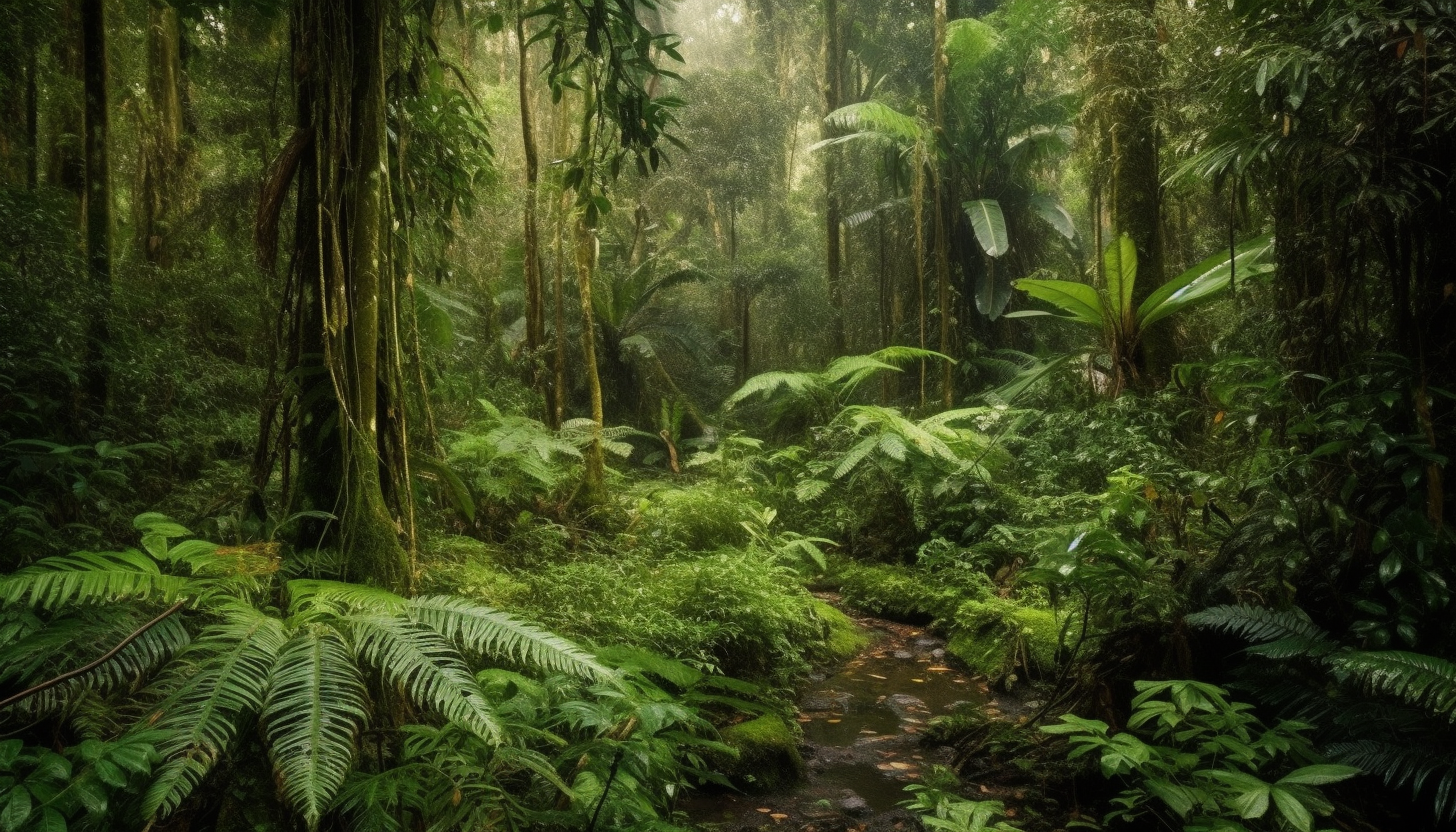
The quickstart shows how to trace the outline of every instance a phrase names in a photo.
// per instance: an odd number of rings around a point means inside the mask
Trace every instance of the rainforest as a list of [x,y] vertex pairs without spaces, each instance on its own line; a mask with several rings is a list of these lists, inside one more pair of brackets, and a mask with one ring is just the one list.
[[0,0],[0,832],[1072,832],[1436,832],[1456,825],[1456,499],[1444,486],[1456,440],[1456,2],[1431,0]]

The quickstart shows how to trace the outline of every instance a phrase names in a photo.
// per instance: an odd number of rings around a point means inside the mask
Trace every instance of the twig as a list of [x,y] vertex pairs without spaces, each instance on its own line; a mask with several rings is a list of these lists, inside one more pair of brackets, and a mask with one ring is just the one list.
[[183,608],[187,604],[187,599],[182,599],[129,635],[109,651],[88,664],[18,693],[0,702],[0,711],[15,703],[89,672],[110,660],[149,630]]

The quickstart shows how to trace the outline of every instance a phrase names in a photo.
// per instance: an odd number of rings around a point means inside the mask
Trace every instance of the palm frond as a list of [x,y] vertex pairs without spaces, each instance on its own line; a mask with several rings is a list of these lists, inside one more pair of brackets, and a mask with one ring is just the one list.
[[308,625],[281,649],[268,682],[268,692],[262,711],[265,739],[286,800],[302,815],[308,827],[313,830],[330,807],[351,768],[356,734],[367,715],[364,683],[344,641],[335,630],[323,625]]
[[440,633],[396,615],[352,615],[347,622],[353,634],[355,650],[361,660],[377,669],[385,678],[396,684],[413,700],[488,741],[498,741],[501,736],[501,725],[458,651]]
[[773,371],[753,376],[725,400],[724,409],[730,409],[746,399],[756,396],[771,397],[783,388],[795,394],[802,395],[810,393],[828,393],[822,378],[818,374],[810,373]]
[[155,558],[136,550],[128,550],[121,552],[78,552],[46,558],[32,565],[0,579],[0,601],[13,604],[21,601],[50,610],[70,605],[138,599],[172,602],[187,594],[190,583],[187,578],[162,573]]
[[286,639],[281,621],[240,604],[224,612],[225,620],[204,630],[197,640],[173,662],[160,686],[170,692],[152,710],[153,717],[141,723],[148,730],[154,730],[162,739],[156,743],[157,751],[166,759],[143,798],[142,811],[147,818],[165,818],[177,809],[234,742],[241,722],[249,715],[257,713],[263,705],[268,679]]
[[409,613],[412,619],[432,629],[470,653],[486,656],[500,656],[553,673],[563,673],[594,680],[606,679],[612,675],[611,670],[573,642],[517,617],[465,598],[446,596],[414,598],[409,605]]
[[907,147],[924,140],[927,132],[925,126],[916,118],[900,113],[882,102],[867,101],[852,104],[838,109],[827,115],[824,122],[834,129],[857,131],[849,136],[843,136],[817,143],[815,148],[852,140],[863,140],[878,144]]
[[1456,664],[1434,656],[1402,651],[1349,651],[1340,653],[1329,660],[1334,668],[1360,681],[1371,693],[1395,697],[1411,705],[1425,710],[1434,716],[1456,723]]

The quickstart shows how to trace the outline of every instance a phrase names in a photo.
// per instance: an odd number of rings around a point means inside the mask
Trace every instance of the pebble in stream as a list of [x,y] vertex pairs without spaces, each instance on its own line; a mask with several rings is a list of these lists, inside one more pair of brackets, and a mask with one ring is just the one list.
[[919,830],[918,819],[896,805],[908,797],[904,787],[921,779],[923,766],[949,763],[953,753],[949,747],[928,748],[921,744],[920,730],[929,719],[967,705],[985,705],[984,692],[963,674],[945,665],[944,643],[917,628],[881,620],[858,618],[859,623],[878,634],[877,641],[836,673],[815,682],[800,701],[801,747],[808,771],[808,781],[789,793],[751,796],[735,794],[697,795],[684,806],[693,821],[721,832],[778,829],[818,832]]

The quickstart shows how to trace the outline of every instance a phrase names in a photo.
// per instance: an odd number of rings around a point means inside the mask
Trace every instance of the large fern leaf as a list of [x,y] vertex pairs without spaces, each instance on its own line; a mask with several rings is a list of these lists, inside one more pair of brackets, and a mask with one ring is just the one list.
[[146,817],[164,818],[174,812],[236,739],[240,723],[262,708],[270,674],[286,640],[282,622],[241,604],[226,611],[224,621],[205,630],[196,641],[173,662],[159,687],[170,692],[151,710],[152,716],[141,724],[141,730],[153,730],[162,738],[155,745],[165,761],[143,798],[142,811]]
[[1328,633],[1310,620],[1304,613],[1296,608],[1288,610],[1275,610],[1244,605],[1219,605],[1187,616],[1186,620],[1189,625],[1211,629],[1220,629],[1256,643],[1262,643],[1288,639],[1299,639],[1311,644],[1330,644],[1330,638]]
[[296,614],[311,611],[318,611],[336,615],[343,615],[355,612],[364,612],[384,614],[397,614],[403,611],[408,603],[403,597],[378,587],[348,582],[311,579],[297,579],[288,582],[287,589],[291,604],[291,611]]
[[309,624],[281,649],[268,682],[268,692],[262,711],[265,738],[285,799],[302,815],[309,828],[313,830],[330,807],[351,768],[355,738],[367,715],[364,682],[344,640],[330,626]]
[[0,602],[17,603],[23,599],[29,604],[52,610],[69,605],[137,599],[171,602],[187,594],[189,582],[186,578],[162,573],[155,558],[136,550],[120,552],[79,552],[47,558],[0,579]]
[[353,635],[355,651],[361,660],[379,671],[386,679],[395,684],[412,700],[489,741],[501,739],[501,727],[496,716],[457,650],[439,633],[401,617],[390,615],[356,615],[346,620]]
[[814,393],[825,394],[829,392],[822,376],[814,373],[786,372],[775,371],[757,375],[749,379],[736,391],[725,400],[723,407],[729,409],[749,398],[756,396],[771,397],[784,388],[794,395],[805,395]]
[[1359,768],[1368,773],[1381,777],[1388,787],[1398,789],[1409,788],[1413,795],[1419,795],[1429,782],[1435,782],[1433,809],[1438,818],[1449,821],[1456,818],[1456,752],[1449,748],[1434,748],[1425,743],[1398,743],[1363,740],[1355,742],[1334,743],[1323,750],[1332,760]]
[[1401,651],[1348,651],[1331,657],[1330,665],[1358,680],[1372,693],[1396,697],[1437,717],[1456,723],[1456,664],[1434,656]]
[[503,657],[551,672],[564,673],[590,679],[606,679],[612,672],[575,643],[515,616],[467,599],[449,596],[428,596],[409,601],[409,614],[412,619],[432,629],[472,654]]

